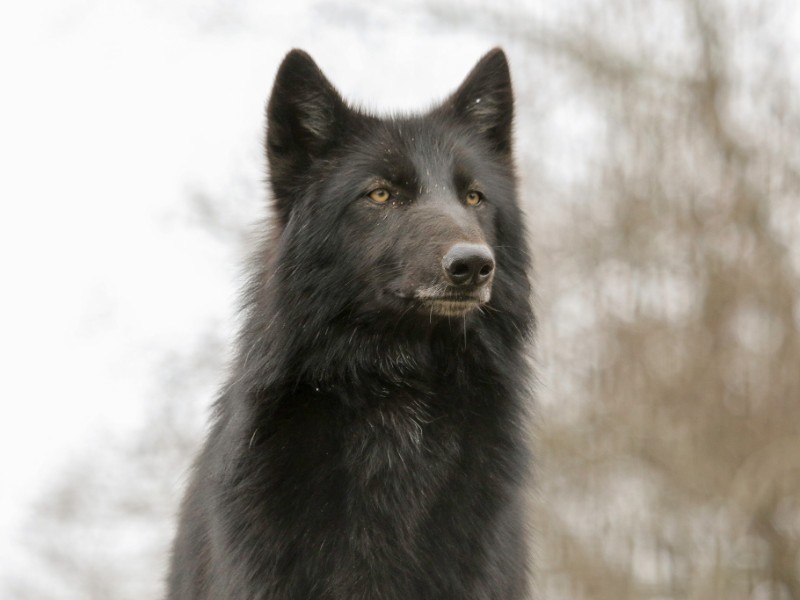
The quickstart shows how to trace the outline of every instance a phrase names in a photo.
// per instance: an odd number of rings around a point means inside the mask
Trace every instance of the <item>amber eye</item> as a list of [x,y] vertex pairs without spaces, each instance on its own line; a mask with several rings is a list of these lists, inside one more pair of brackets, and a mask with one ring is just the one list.
[[482,200],[482,193],[472,190],[467,193],[465,197],[465,201],[468,206],[477,206]]
[[391,197],[391,195],[387,189],[379,188],[369,193],[369,198],[374,202],[380,204],[386,203]]

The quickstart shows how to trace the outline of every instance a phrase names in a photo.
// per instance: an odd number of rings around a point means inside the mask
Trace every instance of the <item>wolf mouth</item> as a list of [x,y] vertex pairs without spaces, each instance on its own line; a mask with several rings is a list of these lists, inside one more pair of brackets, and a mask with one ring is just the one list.
[[421,299],[422,306],[431,311],[432,313],[450,317],[455,317],[464,315],[468,312],[479,307],[483,303],[475,298],[452,298],[445,297],[441,298],[433,298]]
[[445,316],[461,316],[472,310],[488,302],[490,298],[490,288],[485,287],[468,294],[462,293],[456,294],[446,286],[437,285],[416,290],[413,297],[425,310],[429,310],[433,313]]

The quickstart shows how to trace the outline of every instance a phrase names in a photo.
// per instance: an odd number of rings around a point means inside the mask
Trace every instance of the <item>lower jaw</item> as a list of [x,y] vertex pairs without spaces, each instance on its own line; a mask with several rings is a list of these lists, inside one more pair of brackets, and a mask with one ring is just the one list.
[[432,315],[447,317],[461,317],[481,306],[479,302],[471,301],[445,300],[429,300],[422,303],[422,310],[427,312]]

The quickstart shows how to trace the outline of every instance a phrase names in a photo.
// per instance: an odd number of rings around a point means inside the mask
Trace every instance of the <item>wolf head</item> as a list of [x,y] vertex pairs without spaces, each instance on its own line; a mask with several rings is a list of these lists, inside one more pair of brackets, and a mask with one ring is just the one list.
[[431,322],[456,317],[472,318],[477,308],[510,310],[515,288],[524,288],[524,305],[528,305],[527,256],[523,224],[516,198],[512,153],[513,93],[505,54],[497,48],[483,57],[456,91],[440,105],[421,115],[380,118],[349,106],[305,52],[292,50],[280,66],[267,110],[266,146],[275,215],[274,267],[285,302],[324,307],[335,317],[367,321],[394,315]]

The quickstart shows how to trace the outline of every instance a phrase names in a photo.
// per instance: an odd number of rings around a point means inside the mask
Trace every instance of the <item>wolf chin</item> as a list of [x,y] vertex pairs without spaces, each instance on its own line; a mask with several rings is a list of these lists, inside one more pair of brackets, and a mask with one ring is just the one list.
[[217,402],[210,432],[194,468],[182,507],[168,582],[170,600],[457,600],[515,600],[529,597],[525,499],[529,463],[525,423],[528,382],[526,351],[533,328],[526,237],[518,204],[512,152],[513,94],[504,52],[496,48],[483,57],[454,94],[425,114],[381,118],[348,105],[305,52],[292,50],[280,66],[268,106],[266,146],[272,192],[272,224],[253,262],[233,371]]

